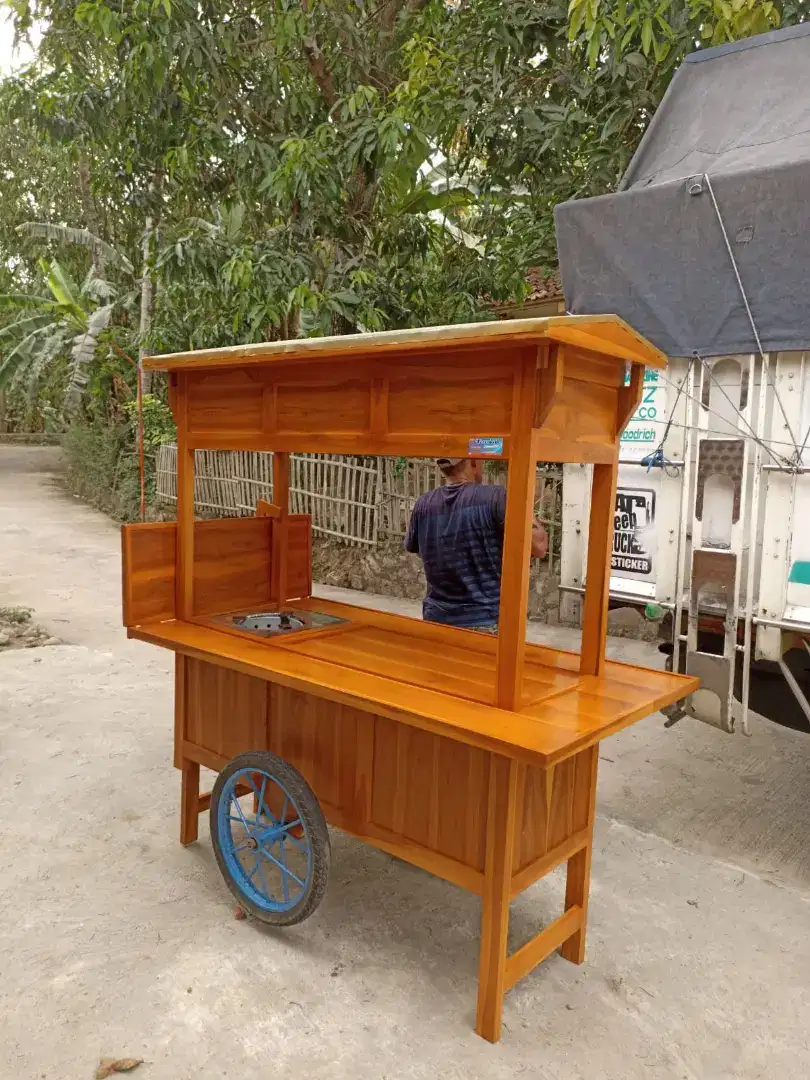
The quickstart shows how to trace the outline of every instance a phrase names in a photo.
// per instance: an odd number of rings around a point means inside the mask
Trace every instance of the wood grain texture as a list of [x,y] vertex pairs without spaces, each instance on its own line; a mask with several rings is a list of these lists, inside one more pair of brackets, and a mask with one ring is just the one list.
[[185,698],[186,710],[185,736],[186,740],[227,761],[246,750],[267,748],[268,684],[263,680],[244,675],[218,665],[187,659],[186,664]]
[[269,593],[272,603],[280,605],[287,596],[289,526],[289,496],[290,472],[289,453],[276,451],[272,459],[273,493],[275,503],[280,507],[280,515],[273,525],[270,535],[270,559],[268,567],[270,574]]
[[616,461],[613,465],[601,464],[594,466],[592,486],[585,594],[583,609],[580,671],[585,675],[600,675],[604,669],[609,597],[609,585],[618,465]]
[[507,945],[513,849],[517,798],[517,762],[492,754],[490,762],[486,841],[486,864],[482,908],[476,1032],[488,1041],[495,1042],[500,1038],[503,1003],[506,981]]
[[565,347],[551,341],[544,349],[538,349],[538,370],[536,376],[536,400],[533,421],[533,427],[542,428],[563,391],[565,368]]
[[635,412],[642,399],[645,370],[644,366],[639,364],[633,364],[631,368],[630,381],[627,386],[622,385],[618,393],[618,399],[616,429],[616,433],[620,436],[632,416]]
[[272,597],[271,572],[271,528],[275,523],[270,518],[226,518],[197,522],[194,529],[193,586],[194,590],[193,615],[198,616],[241,610],[253,606],[270,604]]
[[497,658],[497,705],[506,710],[518,709],[522,701],[528,591],[536,468],[532,423],[536,406],[536,352],[525,349],[513,385],[512,428],[512,449],[508,479],[503,551]]
[[[193,567],[194,617],[242,610],[247,607],[269,604],[271,600],[271,541],[276,522],[269,516],[253,519],[216,519],[194,523]],[[128,525],[122,526],[122,583],[123,621],[125,626],[176,618],[176,588],[177,522]],[[282,602],[309,597],[312,589],[311,562],[311,522],[308,515],[288,515],[286,550],[286,590]]]
[[667,357],[616,315],[565,316],[432,327],[333,337],[298,339],[196,351],[144,358],[144,367],[148,370],[184,371],[211,368],[217,369],[240,368],[295,362],[305,364],[324,356],[335,362],[345,360],[353,363],[415,352],[432,353],[460,347],[486,345],[496,347],[537,343],[547,339],[573,344],[591,351],[643,363],[650,367],[663,368],[667,362]]
[[588,843],[569,859],[567,866],[565,904],[566,911],[574,909],[581,913],[580,923],[575,933],[566,940],[561,949],[561,955],[573,963],[580,964],[584,961],[590,883],[599,747],[593,746],[577,755],[573,760],[576,777],[576,794],[573,807],[573,821],[576,827],[585,830],[588,835]]
[[176,613],[176,527],[173,523],[141,523],[121,526],[122,552],[122,606],[123,624],[128,627],[140,623],[174,618]]
[[540,933],[507,958],[505,967],[504,982],[505,989],[509,989],[558,948],[571,940],[571,936],[577,933],[583,922],[584,914],[581,908],[573,906]]
[[547,765],[563,759],[610,733],[691,692],[700,684],[696,678],[612,663],[606,664],[603,676],[592,680],[580,679],[580,685],[539,704],[527,705],[514,712],[457,698],[452,695],[407,684],[370,672],[357,671],[264,642],[222,633],[208,627],[176,620],[130,628],[129,636],[175,649],[191,657],[213,662],[294,689],[404,722],[485,749],[512,755],[531,764]]

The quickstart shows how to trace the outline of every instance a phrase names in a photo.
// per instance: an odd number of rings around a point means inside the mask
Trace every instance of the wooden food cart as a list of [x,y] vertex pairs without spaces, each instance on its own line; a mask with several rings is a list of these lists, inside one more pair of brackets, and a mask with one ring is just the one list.
[[[128,635],[176,652],[174,764],[182,772],[181,843],[197,840],[199,814],[210,808],[212,842],[225,879],[247,911],[281,926],[308,916],[322,897],[329,864],[328,823],[482,897],[477,1033],[491,1041],[499,1039],[504,993],[555,949],[575,964],[584,958],[599,741],[696,689],[695,678],[605,661],[605,643],[619,435],[640,399],[645,365],[661,368],[666,358],[615,316],[550,318],[260,344],[150,358],[144,367],[167,372],[178,435],[177,522],[123,527],[123,606]],[[310,519],[288,512],[289,452],[438,457],[496,456],[509,462],[499,631],[498,638],[312,597]],[[537,461],[592,463],[593,479],[581,655],[525,643],[531,532]],[[195,521],[195,452],[203,450],[273,451],[273,502],[259,502],[256,517]],[[507,954],[509,900],[565,861],[568,865],[564,912],[532,940]],[[219,772],[213,793],[199,791],[200,766]]]

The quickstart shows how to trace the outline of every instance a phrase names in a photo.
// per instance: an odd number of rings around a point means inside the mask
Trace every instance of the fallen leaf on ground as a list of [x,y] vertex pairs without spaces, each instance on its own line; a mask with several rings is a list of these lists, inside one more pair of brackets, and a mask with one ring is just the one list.
[[236,920],[242,920],[246,918],[246,913],[244,909],[239,905],[234,908],[233,915]]
[[95,1080],[103,1080],[117,1073],[125,1073],[133,1070],[143,1063],[143,1059],[127,1058],[114,1059],[108,1058],[103,1058],[100,1062],[94,1074]]

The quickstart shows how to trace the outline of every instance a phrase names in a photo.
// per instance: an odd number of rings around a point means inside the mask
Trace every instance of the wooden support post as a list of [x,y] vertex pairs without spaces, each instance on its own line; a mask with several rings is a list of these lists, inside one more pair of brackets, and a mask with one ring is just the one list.
[[492,753],[490,760],[488,806],[487,814],[485,875],[482,898],[482,914],[476,1032],[491,1043],[500,1039],[503,1002],[506,984],[507,945],[516,820],[518,763]]
[[587,564],[582,626],[582,640],[579,672],[584,675],[601,675],[604,667],[609,595],[609,585],[616,497],[617,459],[611,464],[595,464],[593,470]]
[[188,845],[196,841],[198,836],[199,792],[200,768],[199,763],[185,759],[182,764],[181,781],[181,818],[180,841],[182,845]]
[[273,522],[272,531],[271,572],[271,590],[274,604],[283,605],[287,598],[288,525],[289,511],[289,486],[290,470],[289,453],[273,451],[273,505],[279,508],[280,514]]
[[176,587],[176,609],[179,619],[190,619],[193,614],[193,579],[195,503],[194,450],[188,447],[186,420],[186,397],[181,393],[178,410],[177,451],[177,564]]
[[598,743],[581,752],[589,782],[580,789],[579,797],[583,805],[573,807],[574,818],[587,814],[588,841],[586,846],[569,859],[567,863],[565,905],[566,912],[574,908],[581,910],[582,915],[579,928],[562,945],[560,951],[564,958],[576,964],[584,962],[593,838],[599,747]]
[[183,765],[183,758],[182,747],[186,737],[186,666],[187,660],[184,655],[178,652],[175,656],[175,691],[174,714],[174,738],[173,763],[176,768],[181,769]]
[[497,660],[497,705],[506,710],[519,709],[521,704],[523,667],[524,662],[534,499],[536,482],[536,463],[533,422],[536,402],[537,356],[535,350],[527,350],[516,375],[513,397],[506,512],[503,553]]

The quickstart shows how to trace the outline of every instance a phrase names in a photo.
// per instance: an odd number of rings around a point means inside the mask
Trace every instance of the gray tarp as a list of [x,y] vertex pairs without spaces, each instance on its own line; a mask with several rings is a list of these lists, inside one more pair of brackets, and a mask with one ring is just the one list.
[[757,352],[756,343],[704,174],[708,174],[764,350],[768,351],[810,349],[810,23],[694,54],[680,66],[616,194],[559,204],[555,212],[559,257],[567,309],[574,314],[617,313],[669,355],[714,354]]

